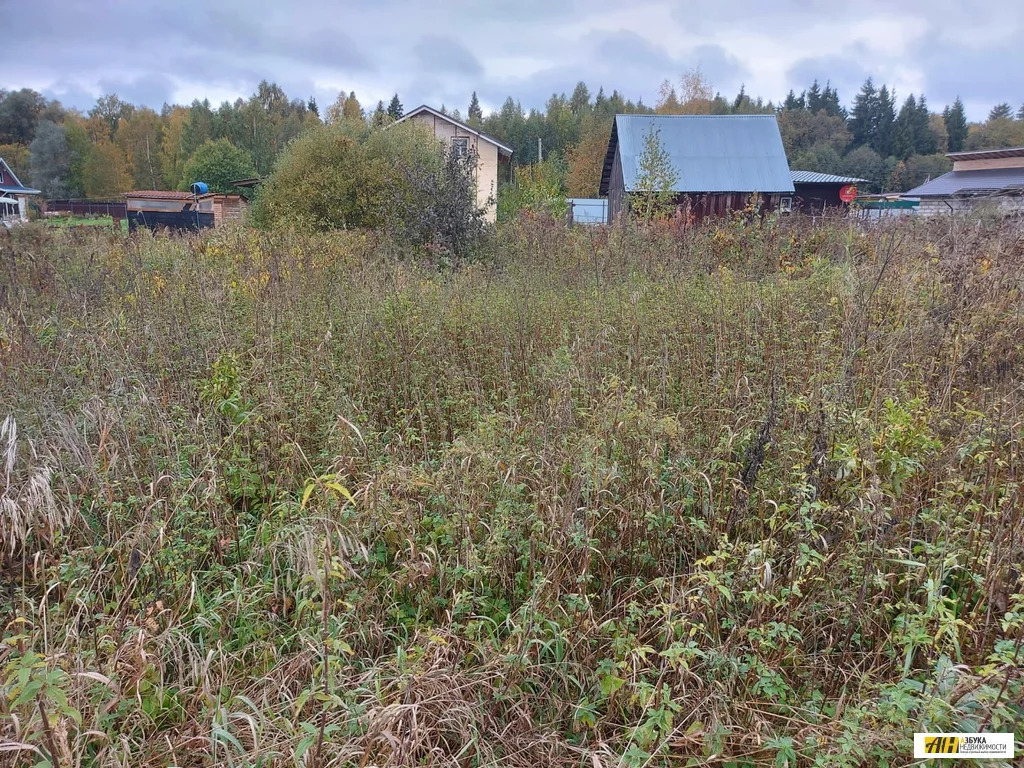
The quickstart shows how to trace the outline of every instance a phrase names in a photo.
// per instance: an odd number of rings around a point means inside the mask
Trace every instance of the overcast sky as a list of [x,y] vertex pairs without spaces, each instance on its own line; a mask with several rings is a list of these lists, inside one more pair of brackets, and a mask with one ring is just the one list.
[[682,0],[447,0],[279,0],[273,3],[251,0],[0,0],[4,54],[0,88],[32,87],[71,106],[88,109],[98,95],[113,91],[126,100],[153,106],[207,97],[214,103],[251,94],[261,78],[278,82],[292,98],[315,96],[324,107],[342,90],[355,90],[365,108],[397,91],[407,109],[421,103],[464,110],[475,88],[486,112],[511,95],[526,107],[541,106],[553,91],[570,92],[578,80],[653,104],[660,82],[699,65],[715,89],[730,97],[745,83],[748,94],[779,101],[791,87],[799,91],[814,79],[831,80],[848,106],[867,74],[896,87],[898,97],[924,92],[933,111],[961,95],[972,119],[982,119],[996,102],[1024,103],[1024,4],[1018,0],[959,2],[951,0],[703,0],[699,3]]

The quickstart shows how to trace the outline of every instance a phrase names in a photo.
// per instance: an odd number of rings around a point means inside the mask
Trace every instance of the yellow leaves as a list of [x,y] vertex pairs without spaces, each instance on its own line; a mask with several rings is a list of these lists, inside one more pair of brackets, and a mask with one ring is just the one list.
[[303,493],[300,506],[304,509],[307,505],[313,493],[320,487],[333,492],[355,506],[355,501],[354,497],[349,490],[335,479],[335,475],[326,474],[318,477],[309,479]]

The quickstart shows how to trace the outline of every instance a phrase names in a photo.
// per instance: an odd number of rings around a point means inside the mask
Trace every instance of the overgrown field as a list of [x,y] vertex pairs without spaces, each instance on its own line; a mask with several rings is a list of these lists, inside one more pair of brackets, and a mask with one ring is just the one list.
[[506,228],[481,262],[455,269],[420,262],[368,234],[300,235],[218,231],[190,240],[31,228],[0,234],[0,532],[2,536],[2,765],[117,766],[805,766],[908,765],[914,730],[1014,731],[1022,739],[1024,596],[1024,237],[1018,225],[910,224],[858,231],[842,220],[815,227],[795,219],[762,226],[733,222],[677,234],[659,229],[597,232],[534,222]]

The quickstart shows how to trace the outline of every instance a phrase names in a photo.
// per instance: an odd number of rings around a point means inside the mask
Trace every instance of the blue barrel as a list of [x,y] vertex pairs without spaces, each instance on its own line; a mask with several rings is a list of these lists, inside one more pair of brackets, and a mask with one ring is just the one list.
[[203,182],[195,182],[190,185],[190,192],[194,195],[204,195],[208,193],[209,189],[207,184]]

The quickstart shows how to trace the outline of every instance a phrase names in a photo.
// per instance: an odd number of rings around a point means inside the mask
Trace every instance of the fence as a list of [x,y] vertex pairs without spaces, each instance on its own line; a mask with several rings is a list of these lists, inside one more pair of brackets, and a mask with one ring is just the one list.
[[46,202],[45,207],[46,212],[54,212],[69,213],[74,216],[109,216],[116,220],[126,219],[127,212],[126,203],[122,201],[80,200],[51,200]]

